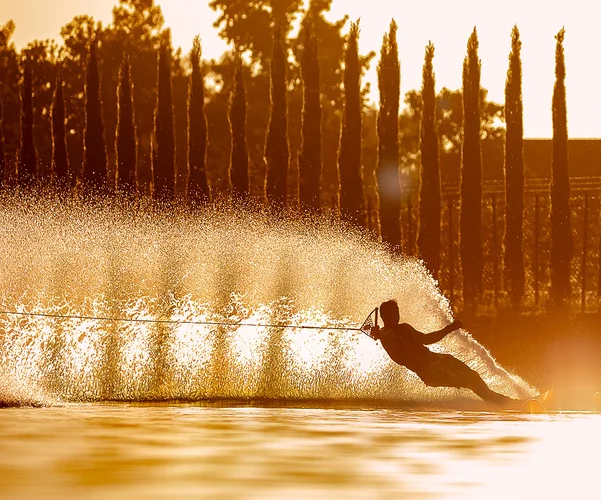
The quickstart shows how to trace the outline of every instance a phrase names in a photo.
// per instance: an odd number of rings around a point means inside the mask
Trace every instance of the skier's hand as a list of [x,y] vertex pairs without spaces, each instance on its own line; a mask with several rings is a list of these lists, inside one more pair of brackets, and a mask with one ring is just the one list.
[[377,326],[373,326],[370,331],[370,336],[375,339],[377,340],[381,338],[380,335],[380,331],[381,333],[380,327],[376,325]]

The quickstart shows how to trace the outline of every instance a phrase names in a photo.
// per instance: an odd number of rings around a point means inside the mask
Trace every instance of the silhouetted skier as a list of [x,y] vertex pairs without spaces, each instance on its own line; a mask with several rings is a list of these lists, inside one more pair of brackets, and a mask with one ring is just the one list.
[[510,403],[516,400],[490,390],[478,373],[451,355],[432,352],[425,346],[439,342],[448,334],[463,327],[462,322],[455,321],[441,330],[427,334],[418,331],[409,324],[405,323],[399,324],[399,309],[396,300],[391,300],[380,304],[380,315],[385,325],[381,330],[377,325],[371,329],[371,337],[379,339],[392,360],[416,373],[426,385],[433,387],[445,387],[466,388],[471,390],[484,400],[500,404]]

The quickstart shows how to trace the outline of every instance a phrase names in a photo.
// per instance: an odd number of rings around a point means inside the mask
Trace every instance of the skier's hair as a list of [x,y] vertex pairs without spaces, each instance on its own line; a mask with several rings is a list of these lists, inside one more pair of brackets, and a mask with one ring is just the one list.
[[382,303],[380,306],[380,314],[385,324],[394,324],[398,323],[399,319],[399,309],[398,304],[396,300],[392,299]]

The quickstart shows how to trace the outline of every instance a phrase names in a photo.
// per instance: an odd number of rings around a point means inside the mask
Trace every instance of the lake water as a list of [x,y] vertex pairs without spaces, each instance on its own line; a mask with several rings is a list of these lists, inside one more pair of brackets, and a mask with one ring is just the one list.
[[16,408],[0,410],[0,489],[2,499],[120,499],[190,498],[233,499],[335,498],[356,499],[419,499],[598,498],[601,493],[598,470],[601,447],[601,415],[578,413],[532,415],[510,412],[435,411],[390,409],[223,407],[191,405],[128,405],[78,404],[47,408]]

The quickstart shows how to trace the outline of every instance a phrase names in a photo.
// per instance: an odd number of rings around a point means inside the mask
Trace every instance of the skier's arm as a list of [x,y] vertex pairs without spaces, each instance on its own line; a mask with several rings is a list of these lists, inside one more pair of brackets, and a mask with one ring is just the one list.
[[398,333],[393,329],[386,328],[384,327],[375,326],[371,328],[370,335],[373,339],[377,340],[381,340],[384,337],[390,335],[398,335]]
[[419,332],[417,333],[421,333],[421,342],[425,345],[430,345],[436,343],[440,341],[444,338],[450,333],[463,327],[461,320],[457,320],[440,330],[427,334]]

